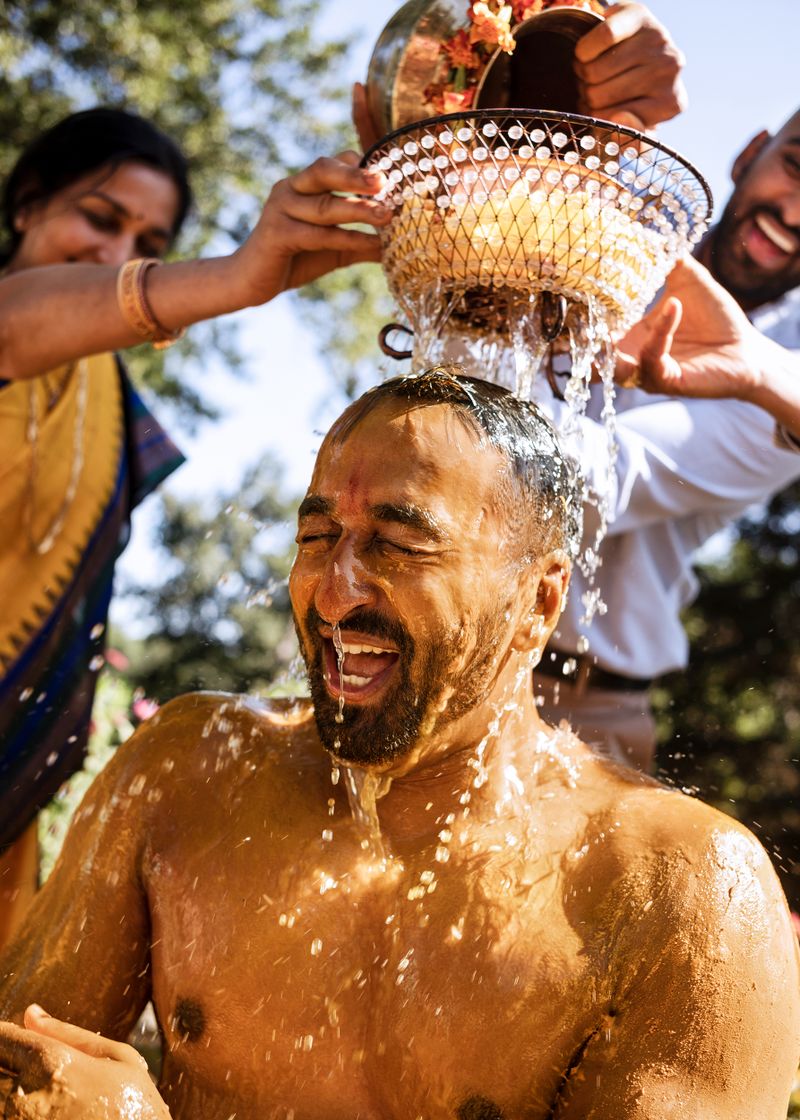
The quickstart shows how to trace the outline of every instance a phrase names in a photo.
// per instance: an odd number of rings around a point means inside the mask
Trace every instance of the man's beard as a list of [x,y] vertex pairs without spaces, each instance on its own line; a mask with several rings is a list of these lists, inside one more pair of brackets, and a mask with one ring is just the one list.
[[[305,636],[294,622],[304,657],[318,732],[323,746],[343,762],[361,765],[378,765],[408,754],[423,735],[463,716],[485,698],[494,676],[491,670],[500,641],[501,627],[507,607],[483,616],[476,625],[476,654],[457,678],[450,671],[464,643],[461,627],[435,637],[428,636],[423,646],[417,644],[400,624],[391,621],[372,609],[355,609],[345,619],[345,629],[393,642],[399,653],[395,681],[380,701],[370,706],[344,703],[341,722],[337,722],[340,707],[338,698],[332,697],[325,683],[323,647],[319,626],[328,626],[312,605],[305,618]],[[431,717],[448,688],[451,693],[442,711]]]
[[758,212],[768,214],[781,226],[785,226],[780,212],[773,207],[763,204],[753,204],[744,215],[736,210],[736,196],[734,192],[715,228],[711,233],[709,267],[713,277],[745,307],[758,307],[782,297],[787,292],[800,285],[800,259],[795,255],[788,259],[785,266],[773,273],[766,274],[756,265],[743,260],[737,255],[734,245],[740,240],[742,227]]

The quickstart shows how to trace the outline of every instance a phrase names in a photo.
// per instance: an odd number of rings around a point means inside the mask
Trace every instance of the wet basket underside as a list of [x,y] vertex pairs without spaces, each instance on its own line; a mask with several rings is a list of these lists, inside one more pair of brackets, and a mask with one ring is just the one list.
[[434,289],[453,303],[453,312],[469,328],[485,332],[501,330],[509,302],[528,298],[532,292],[553,291],[571,300],[599,305],[613,334],[619,334],[642,315],[678,257],[704,234],[712,205],[708,188],[697,172],[678,155],[638,133],[589,118],[539,111],[487,111],[430,119],[394,132],[369,152],[364,162],[385,172],[389,185],[381,197],[396,213],[382,233],[383,265],[392,293],[414,323],[414,306]]

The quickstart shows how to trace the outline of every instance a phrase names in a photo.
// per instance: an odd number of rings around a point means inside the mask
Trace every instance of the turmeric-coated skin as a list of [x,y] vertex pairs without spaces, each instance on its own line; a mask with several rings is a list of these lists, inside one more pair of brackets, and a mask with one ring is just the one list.
[[[500,452],[477,441],[445,405],[411,409],[389,401],[365,416],[347,437],[324,442],[301,518],[291,593],[303,653],[334,708],[344,691],[347,734],[375,709],[390,718],[401,675],[414,695],[430,695],[414,744],[358,770],[379,774],[379,841],[349,811],[342,760],[332,770],[331,747],[307,700],[261,703],[224,695],[194,694],[172,702],[138,730],[88,792],[54,872],[0,966],[0,1014],[17,1020],[33,1000],[60,1018],[123,1040],[150,997],[165,1039],[160,1092],[175,1120],[718,1120],[783,1120],[796,1062],[800,1023],[798,955],[784,898],[763,848],[742,826],[696,801],[597,757],[563,728],[554,732],[540,722],[526,672],[556,622],[570,567],[561,549],[551,549],[512,574],[511,520],[499,514],[497,480],[508,467]],[[345,651],[344,677],[335,672],[333,627],[338,622]],[[92,1097],[91,1062],[74,1093]],[[349,627],[348,620],[375,616],[387,625]],[[156,1116],[107,1108],[106,1116]],[[471,701],[453,705],[462,681]]]

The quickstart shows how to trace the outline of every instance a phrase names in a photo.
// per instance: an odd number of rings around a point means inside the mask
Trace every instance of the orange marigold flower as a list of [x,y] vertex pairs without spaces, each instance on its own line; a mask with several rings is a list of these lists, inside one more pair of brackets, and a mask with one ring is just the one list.
[[545,0],[544,6],[546,9],[561,6],[578,8],[582,10],[593,12],[600,15],[604,15],[604,6],[597,0]]
[[465,29],[461,29],[450,39],[443,43],[442,48],[452,67],[456,68],[462,66],[469,70],[477,68],[480,64],[480,60],[472,47],[468,33]]
[[546,5],[546,0],[512,0],[513,14],[515,22],[520,22],[542,11]]
[[512,13],[512,8],[510,4],[503,4],[497,12],[493,12],[485,0],[476,0],[471,9],[472,26],[469,37],[472,43],[478,43],[482,42],[488,45],[495,45],[501,49],[511,53],[514,47],[514,41],[510,28]]

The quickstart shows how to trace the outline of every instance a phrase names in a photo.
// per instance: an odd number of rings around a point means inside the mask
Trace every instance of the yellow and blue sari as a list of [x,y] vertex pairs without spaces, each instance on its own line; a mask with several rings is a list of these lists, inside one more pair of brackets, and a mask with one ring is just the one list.
[[[115,561],[128,540],[131,510],[184,459],[137,395],[116,355],[104,354],[84,360],[81,382],[77,366],[29,381],[0,382],[0,730],[0,850],[15,840],[64,781],[81,766],[89,731],[95,685],[102,658]],[[82,457],[74,497],[68,491],[76,453]],[[41,544],[54,524],[58,529],[45,549]],[[37,417],[35,437],[31,436],[31,414]]]

